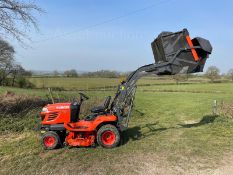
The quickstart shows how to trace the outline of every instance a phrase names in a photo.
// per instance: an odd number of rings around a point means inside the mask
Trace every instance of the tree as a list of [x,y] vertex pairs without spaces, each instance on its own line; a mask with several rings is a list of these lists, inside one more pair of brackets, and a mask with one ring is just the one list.
[[16,64],[13,68],[12,71],[12,82],[11,86],[14,86],[15,84],[16,77],[20,75],[21,73],[25,71],[21,65]]
[[120,73],[116,72],[117,71],[103,70],[99,70],[101,71],[89,72],[82,74],[83,77],[97,77],[112,78],[117,78],[121,76]]
[[68,70],[64,72],[64,75],[68,77],[77,77],[78,75],[77,71],[74,69],[70,69],[72,70]]
[[210,79],[212,83],[213,81],[214,83],[214,80],[220,77],[220,70],[215,66],[211,66],[207,69],[206,73],[206,77]]
[[18,40],[18,41],[23,42],[23,37],[25,40],[25,38],[29,39],[27,35],[28,32],[32,26],[36,29],[38,30],[36,18],[34,16],[35,12],[43,12],[43,10],[37,6],[37,5],[30,1],[26,2],[24,2],[16,0],[0,0],[0,31],[3,36],[3,32],[12,36]]
[[227,74],[227,75],[233,82],[233,69],[230,69]]
[[5,41],[0,39],[0,85],[3,85],[4,81],[5,81],[7,76],[11,74],[14,66],[14,53],[15,53],[14,49],[9,43]]
[[31,74],[31,72],[30,71],[26,71],[23,67],[15,62],[14,55],[15,52],[13,47],[7,42],[3,40],[0,39],[0,85],[8,85],[15,86],[16,80],[19,79],[21,78],[19,77],[30,76]]

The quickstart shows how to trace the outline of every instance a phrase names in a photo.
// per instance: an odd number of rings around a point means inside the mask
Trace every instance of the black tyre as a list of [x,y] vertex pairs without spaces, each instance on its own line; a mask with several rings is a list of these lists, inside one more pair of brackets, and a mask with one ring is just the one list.
[[46,132],[46,133],[42,135],[42,144],[45,150],[46,149],[51,150],[57,148],[61,146],[60,138],[58,134],[57,133],[52,131],[50,131]]
[[101,147],[108,148],[113,148],[117,146],[120,142],[120,134],[118,130],[114,125],[108,124],[106,125],[104,125],[98,130],[97,135],[97,142]]

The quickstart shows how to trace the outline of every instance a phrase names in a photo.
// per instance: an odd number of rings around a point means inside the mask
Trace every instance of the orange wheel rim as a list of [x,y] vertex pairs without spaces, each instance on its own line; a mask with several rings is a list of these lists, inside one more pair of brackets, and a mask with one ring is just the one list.
[[113,145],[114,144],[116,140],[116,136],[114,132],[110,131],[107,131],[103,132],[103,133],[101,137],[101,140],[103,144],[108,145]]
[[52,136],[48,136],[46,137],[45,137],[43,141],[45,146],[48,147],[52,147],[55,143],[55,138]]

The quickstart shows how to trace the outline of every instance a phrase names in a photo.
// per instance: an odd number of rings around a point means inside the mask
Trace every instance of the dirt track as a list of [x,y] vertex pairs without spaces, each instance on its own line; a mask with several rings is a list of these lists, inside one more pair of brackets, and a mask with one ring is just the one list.
[[142,162],[143,166],[139,169],[138,174],[142,175],[146,174],[147,175],[162,175],[160,174],[166,175],[183,174],[188,175],[186,174],[193,175],[232,175],[233,173],[233,154],[228,154],[230,155],[225,156],[218,164],[217,166],[212,166],[205,169],[199,164],[193,164],[190,169],[182,168],[182,166],[177,165],[173,166],[168,163],[160,158],[158,163],[158,159],[157,161],[153,160],[153,158],[149,159],[148,158],[146,162]]

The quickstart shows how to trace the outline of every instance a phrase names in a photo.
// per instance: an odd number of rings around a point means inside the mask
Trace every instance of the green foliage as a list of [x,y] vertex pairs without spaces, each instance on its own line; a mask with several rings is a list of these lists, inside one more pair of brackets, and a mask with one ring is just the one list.
[[40,122],[40,120],[38,116],[39,112],[42,109],[35,109],[25,112],[21,112],[18,114],[14,114],[0,115],[0,133],[19,132],[31,130],[39,130]]
[[17,78],[16,81],[18,85],[18,87],[23,88],[33,88],[34,86],[29,80],[22,76],[21,76]]
[[12,79],[10,78],[5,78],[4,82],[3,80],[3,85],[6,86],[11,86],[12,82]]
[[18,84],[20,88],[26,87],[27,83],[26,79],[24,77],[20,77],[18,80]]

